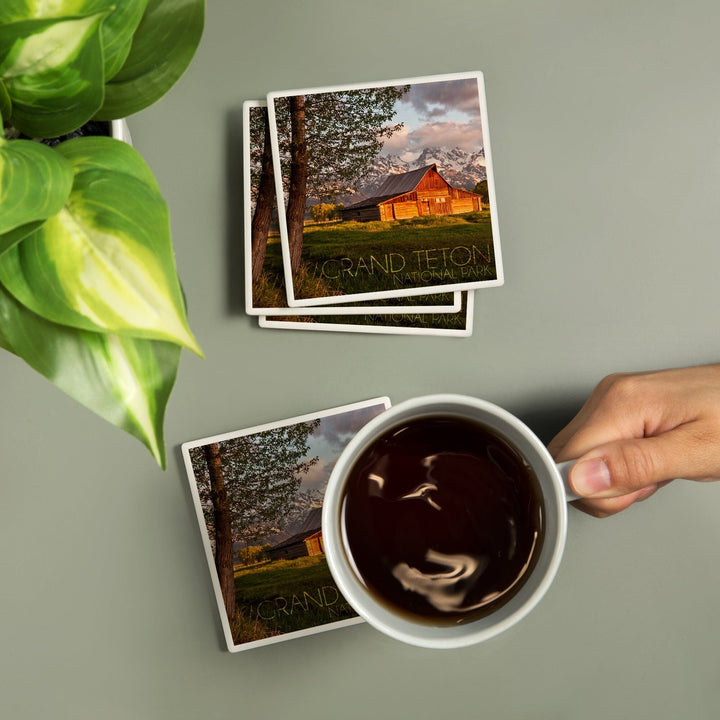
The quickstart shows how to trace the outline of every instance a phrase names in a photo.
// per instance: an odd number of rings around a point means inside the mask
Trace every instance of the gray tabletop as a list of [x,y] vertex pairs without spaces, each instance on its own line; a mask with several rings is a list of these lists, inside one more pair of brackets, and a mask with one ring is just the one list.
[[[179,448],[181,442],[382,395],[395,401],[430,392],[460,392],[486,398],[518,414],[546,441],[569,420],[599,379],[615,370],[649,369],[717,361],[720,173],[719,6],[715,0],[622,0],[321,2],[209,0],[204,41],[186,77],[160,104],[129,119],[133,140],[148,161],[169,204],[178,266],[188,298],[190,322],[207,358],[185,353],[167,417],[168,471],[161,472],[141,445],[79,406],[9,354],[2,354],[0,555],[0,714],[5,718],[412,718],[716,718],[720,710],[718,664],[720,585],[720,484],[673,483],[650,500],[606,521],[571,510],[566,553],[556,581],[539,606],[519,626],[479,646],[453,651],[420,650],[391,640],[363,624],[235,654],[227,653]],[[469,339],[265,330],[243,313],[240,107],[275,90],[375,81],[468,70],[485,74],[506,285],[477,292],[474,334]]]

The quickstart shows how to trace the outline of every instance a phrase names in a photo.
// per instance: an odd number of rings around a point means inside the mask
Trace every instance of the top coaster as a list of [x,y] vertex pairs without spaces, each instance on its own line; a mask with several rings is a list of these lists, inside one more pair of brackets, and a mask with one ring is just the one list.
[[[503,277],[483,78],[479,71],[354,85],[268,93],[267,102],[277,197],[284,199],[285,209],[278,217],[289,307],[322,305],[472,289],[502,285]],[[318,218],[324,211],[337,221],[323,224],[313,217],[313,207]]]

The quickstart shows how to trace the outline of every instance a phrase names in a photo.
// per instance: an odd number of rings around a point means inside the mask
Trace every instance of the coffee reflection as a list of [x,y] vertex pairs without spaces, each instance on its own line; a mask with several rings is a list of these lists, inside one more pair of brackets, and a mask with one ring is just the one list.
[[433,416],[413,420],[389,430],[361,454],[349,474],[342,505],[343,534],[347,552],[357,575],[378,600],[413,620],[439,625],[467,622],[487,615],[508,601],[520,589],[536,563],[543,537],[543,506],[538,481],[519,453],[505,440],[483,425],[455,416]]

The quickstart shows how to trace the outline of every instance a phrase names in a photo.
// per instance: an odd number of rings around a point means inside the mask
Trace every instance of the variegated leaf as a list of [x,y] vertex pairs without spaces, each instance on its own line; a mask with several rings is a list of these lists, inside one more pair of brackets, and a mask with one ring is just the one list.
[[125,64],[106,86],[105,100],[102,108],[97,115],[98,119],[111,119],[124,117],[150,106],[165,94],[177,81],[185,71],[193,57],[200,41],[204,25],[204,0],[150,0],[142,20],[135,33],[131,49]]
[[86,16],[60,20],[50,19],[26,20],[0,25],[0,77],[12,102],[12,115],[6,120],[27,135],[33,137],[54,137],[70,132],[86,123],[102,105],[104,96],[103,51],[100,36],[101,25],[107,13],[101,12]]
[[78,16],[84,16],[101,11],[111,11],[102,26],[101,35],[103,48],[104,74],[106,80],[112,77],[122,66],[130,49],[133,35],[148,4],[147,0],[79,0],[3,0],[0,4],[0,23],[16,22],[20,20],[58,18]]
[[7,347],[67,394],[114,425],[128,432],[146,445],[163,469],[166,465],[163,425],[167,402],[176,377],[181,349],[176,344],[85,331],[61,326],[47,321],[26,309],[0,286],[0,346],[6,339]]
[[46,221],[40,220],[21,225],[0,236],[0,255],[11,248],[23,239],[38,229]]
[[[68,198],[73,182],[73,169],[71,163],[62,155],[42,143],[19,139],[7,140],[0,137],[0,236],[13,229],[25,224],[46,219],[60,211]],[[0,237],[0,254],[3,250],[4,240]]]
[[0,256],[0,281],[25,306],[50,321],[88,330],[170,341],[183,345],[201,355],[201,351],[189,329],[172,250],[167,207],[155,184],[143,180],[150,173],[140,155],[125,143],[105,137],[72,139],[56,147],[75,167],[75,182],[65,207],[36,231]]

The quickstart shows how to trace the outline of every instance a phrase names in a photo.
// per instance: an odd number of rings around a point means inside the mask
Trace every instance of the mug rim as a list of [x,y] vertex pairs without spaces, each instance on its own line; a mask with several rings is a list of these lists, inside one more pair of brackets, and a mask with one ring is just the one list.
[[[343,450],[331,473],[325,493],[322,512],[323,545],[332,576],[346,600],[360,616],[377,629],[394,638],[413,645],[429,648],[455,648],[474,644],[493,637],[520,621],[538,604],[549,588],[556,574],[563,554],[567,529],[567,505],[562,481],[554,461],[543,444],[526,424],[507,410],[488,401],[466,395],[443,393],[414,397],[389,408],[363,426]],[[479,412],[498,421],[503,428],[491,427],[505,437],[505,428],[512,428],[522,441],[523,447],[516,447],[527,461],[528,449],[542,462],[547,480],[539,479],[547,516],[549,502],[556,512],[553,516],[554,532],[548,536],[547,528],[534,574],[541,572],[527,592],[525,588],[490,615],[467,624],[453,625],[437,625],[404,619],[374,598],[361,581],[344,546],[341,516],[341,505],[348,474],[360,454],[383,433],[405,419],[444,415],[473,418],[469,411]],[[517,438],[505,438],[518,446]],[[454,411],[439,406],[454,407]]]

